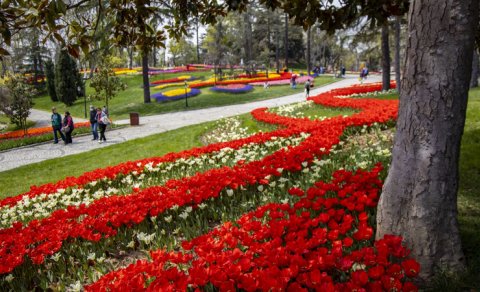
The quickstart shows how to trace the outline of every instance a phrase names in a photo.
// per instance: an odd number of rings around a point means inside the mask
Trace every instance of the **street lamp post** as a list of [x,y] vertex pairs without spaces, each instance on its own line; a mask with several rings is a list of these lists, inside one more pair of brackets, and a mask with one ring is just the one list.
[[187,81],[184,81],[185,97],[185,106],[188,107],[188,101],[187,94],[187,90],[188,84],[187,86]]

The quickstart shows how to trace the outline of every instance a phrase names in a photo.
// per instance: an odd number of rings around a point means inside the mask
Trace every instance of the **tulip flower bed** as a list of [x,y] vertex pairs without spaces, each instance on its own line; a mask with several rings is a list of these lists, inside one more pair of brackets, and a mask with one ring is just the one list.
[[270,82],[280,80],[285,80],[290,79],[291,75],[290,73],[283,73],[279,75],[275,75],[272,77],[268,77],[244,78],[240,78],[231,80],[217,81],[208,80],[203,82],[198,82],[194,84],[188,85],[192,88],[194,88],[209,87],[219,85],[241,84],[245,84],[253,82],[260,82],[262,83],[266,81]]
[[[280,129],[235,140],[215,143],[203,147],[159,157],[130,162],[94,171],[56,183],[32,188],[29,192],[0,201],[0,272],[3,276],[0,286],[5,289],[76,289],[91,282],[90,290],[149,288],[159,290],[164,288],[221,289],[234,288],[247,290],[335,288],[339,291],[357,289],[393,289],[416,290],[406,277],[414,277],[420,269],[414,260],[406,259],[409,251],[401,245],[401,237],[390,236],[373,243],[372,217],[381,187],[379,161],[388,164],[388,152],[349,147],[342,148],[341,136],[354,132],[378,129],[377,123],[384,124],[396,118],[398,102],[367,99],[339,99],[334,96],[376,91],[380,89],[379,85],[333,90],[310,99],[325,106],[354,108],[359,111],[348,117],[329,118],[322,121],[282,116],[260,108],[251,113],[260,122],[278,125]],[[155,250],[149,262],[145,251]],[[354,171],[359,165],[372,171]],[[143,260],[130,266],[138,258]]]
[[156,93],[152,95],[151,94],[151,98],[156,99],[157,102],[162,102],[176,100],[181,99],[187,97],[192,97],[200,94],[202,92],[198,89],[194,88],[188,88],[186,89],[179,89],[171,90],[161,93]]
[[246,93],[253,90],[253,88],[251,85],[239,84],[231,84],[227,85],[218,85],[210,88],[211,91],[236,94],[242,93]]
[[[25,134],[23,130],[19,130],[0,134],[0,140],[13,139],[23,138],[28,137],[32,137],[45,134],[48,133],[52,133],[52,127],[42,127],[40,128],[31,128],[27,130],[27,134]],[[90,123],[88,122],[81,122],[79,123],[75,123],[75,128],[79,128],[90,127]]]
[[151,82],[151,86],[154,86],[162,84],[175,83],[186,81],[194,80],[196,78],[192,78],[194,77],[187,75],[183,75],[185,76],[180,76],[173,78],[166,79],[153,81]]
[[[312,82],[311,85],[312,87],[313,85],[314,78],[309,76],[300,76],[296,78],[297,85],[298,84],[302,84],[309,80]],[[282,79],[284,80],[279,80],[269,81],[269,85],[271,86],[280,85],[286,85],[290,84],[290,79]],[[265,84],[262,82],[251,82],[250,85],[257,86],[262,86]]]

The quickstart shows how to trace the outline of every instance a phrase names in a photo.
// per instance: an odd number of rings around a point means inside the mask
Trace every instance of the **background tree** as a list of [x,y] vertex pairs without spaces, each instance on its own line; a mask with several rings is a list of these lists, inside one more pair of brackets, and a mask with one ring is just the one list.
[[16,75],[10,75],[6,81],[4,86],[0,87],[0,110],[10,119],[11,123],[24,130],[24,134],[27,134],[27,119],[30,113],[30,109],[33,107],[33,103],[32,99],[36,92],[34,87],[26,84],[22,78]]
[[47,90],[50,97],[52,101],[57,102],[58,98],[56,94],[55,77],[55,68],[54,63],[50,60],[49,59],[46,63],[46,70],[47,86]]
[[171,59],[172,59],[174,65],[178,65],[182,64],[184,65],[194,63],[196,59],[195,49],[192,43],[185,38],[183,38],[178,40],[174,39],[170,41],[169,48],[170,54],[172,55]]
[[386,91],[390,89],[390,67],[391,67],[390,63],[390,59],[389,36],[389,26],[388,21],[386,21],[382,24],[381,29],[381,40],[382,62],[382,90]]
[[73,105],[78,96],[78,86],[79,74],[78,69],[76,63],[66,50],[61,50],[58,54],[56,63],[55,68],[55,80],[56,94],[59,100],[69,106]]
[[118,59],[111,56],[105,56],[101,61],[98,67],[98,71],[90,81],[90,85],[96,92],[90,95],[91,99],[101,100],[105,100],[105,104],[108,110],[108,101],[116,96],[118,92],[127,88],[127,86],[120,78],[116,76],[113,70],[116,66],[119,66]]

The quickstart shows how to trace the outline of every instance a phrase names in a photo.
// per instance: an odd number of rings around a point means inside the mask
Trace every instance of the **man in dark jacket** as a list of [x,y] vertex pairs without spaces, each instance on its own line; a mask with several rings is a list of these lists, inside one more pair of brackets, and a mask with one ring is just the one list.
[[54,137],[54,144],[58,144],[58,140],[57,131],[60,135],[62,140],[65,141],[65,137],[62,132],[61,130],[62,126],[62,118],[60,114],[58,114],[55,107],[53,107],[52,110],[51,121]]
[[96,116],[97,116],[97,112],[93,105],[90,105],[90,118],[91,130],[93,135],[93,139],[91,140],[98,140],[98,124]]

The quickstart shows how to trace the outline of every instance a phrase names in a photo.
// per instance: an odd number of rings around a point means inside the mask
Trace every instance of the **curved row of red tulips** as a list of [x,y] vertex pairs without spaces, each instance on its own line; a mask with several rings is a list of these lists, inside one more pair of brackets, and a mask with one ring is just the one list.
[[312,288],[318,291],[395,291],[416,291],[417,287],[410,280],[418,274],[420,267],[415,260],[407,258],[409,251],[403,246],[401,237],[387,236],[371,245],[373,230],[368,224],[369,214],[373,212],[378,201],[381,183],[377,176],[382,167],[378,166],[369,172],[363,171],[351,172],[337,171],[331,183],[318,182],[305,192],[297,188],[290,189],[289,194],[302,198],[292,206],[288,204],[268,204],[246,214],[235,223],[228,222],[207,234],[182,243],[183,252],[168,252],[160,250],[151,252],[152,261],[142,260],[125,268],[109,273],[93,284],[86,287],[86,291],[137,291],[147,289],[151,291],[185,291],[189,288],[198,290],[212,285],[222,291],[234,291],[239,288],[248,291],[307,291]]

